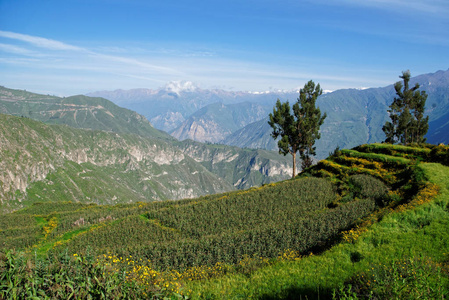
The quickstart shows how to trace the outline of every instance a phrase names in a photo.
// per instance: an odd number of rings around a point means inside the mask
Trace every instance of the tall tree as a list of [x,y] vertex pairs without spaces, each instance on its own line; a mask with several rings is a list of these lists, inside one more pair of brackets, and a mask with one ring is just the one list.
[[278,142],[279,152],[284,155],[291,154],[293,158],[293,168],[292,179],[296,174],[296,154],[298,150],[303,161],[302,165],[303,169],[311,165],[312,161],[311,156],[315,155],[315,140],[320,138],[319,129],[327,115],[325,113],[322,117],[320,110],[316,106],[316,100],[322,93],[319,83],[316,87],[314,83],[311,79],[300,91],[300,96],[292,108],[287,100],[284,104],[278,99],[272,113],[269,114],[269,119],[268,123],[273,129],[271,136],[275,139],[280,138]]
[[390,116],[391,122],[386,122],[382,129],[386,136],[385,143],[400,143],[404,144],[415,143],[422,143],[426,141],[424,137],[428,130],[428,116],[424,117],[425,104],[427,97],[426,91],[418,91],[420,86],[417,82],[414,87],[410,88],[409,83],[411,76],[410,71],[404,71],[400,77],[403,81],[403,85],[400,81],[396,83],[394,87],[397,95],[390,106],[388,112]]
[[294,114],[300,116],[299,121],[300,119],[299,129],[301,137],[301,145],[299,149],[300,156],[302,160],[302,169],[312,166],[312,160],[311,156],[316,156],[316,147],[314,147],[315,141],[321,137],[319,130],[326,117],[326,112],[322,116],[320,109],[316,105],[317,98],[323,93],[318,83],[315,87],[315,84],[311,79],[300,91],[300,96],[298,99],[299,106],[293,107],[294,110],[299,108],[299,112]]

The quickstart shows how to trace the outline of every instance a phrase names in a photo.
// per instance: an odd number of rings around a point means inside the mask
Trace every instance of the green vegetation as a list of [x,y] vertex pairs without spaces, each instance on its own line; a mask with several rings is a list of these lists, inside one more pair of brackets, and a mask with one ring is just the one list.
[[2,185],[0,192],[0,214],[26,207],[36,202],[78,201],[85,203],[109,204],[179,199],[246,188],[285,179],[284,169],[288,170],[287,158],[262,150],[241,149],[229,146],[205,145],[199,143],[179,142],[171,142],[158,138],[147,138],[137,135],[74,128],[60,125],[49,125],[26,118],[0,114],[0,139],[2,143],[0,154],[0,181]]
[[301,297],[311,299],[396,299],[443,299],[449,296],[449,208],[449,167],[445,166],[449,150],[447,146],[408,147],[395,145],[374,144],[361,146],[351,150],[337,150],[327,159],[308,169],[295,179],[246,190],[175,201],[110,205],[87,204],[70,202],[40,203],[4,216],[0,219],[0,244],[4,250],[0,256],[0,295],[4,298],[18,297],[107,298],[180,297],[216,299],[228,298],[295,299]]
[[426,103],[427,95],[425,91],[419,92],[418,90],[420,86],[417,82],[413,88],[409,88],[409,83],[411,76],[410,71],[404,71],[400,77],[403,80],[404,84],[397,82],[394,87],[397,95],[390,106],[388,111],[391,121],[392,122],[386,122],[382,129],[385,132],[386,138],[385,142],[390,143],[395,143],[399,142],[405,145],[412,143],[423,143],[427,140],[424,138],[429,128],[428,122],[429,120],[429,116],[424,117],[425,103]]
[[91,97],[80,95],[68,97],[60,97],[45,95],[41,95],[19,90],[10,89],[0,86],[0,105],[2,113],[16,116],[29,118],[49,124],[67,125],[74,128],[80,128],[113,132],[125,134],[137,134],[144,137],[153,138],[157,138],[169,141],[175,140],[166,133],[156,129],[142,116],[133,111],[120,107],[109,101],[103,98]]
[[278,143],[279,153],[284,155],[291,154],[293,158],[293,168],[292,177],[296,177],[296,153],[299,151],[302,162],[302,169],[312,166],[312,161],[311,156],[317,155],[314,146],[316,140],[320,138],[319,130],[324,121],[326,114],[322,116],[319,108],[316,107],[316,100],[322,93],[322,89],[311,80],[300,91],[300,95],[295,104],[291,108],[288,101],[283,103],[278,99],[272,113],[269,114],[269,119],[268,123],[272,129],[272,136],[275,140],[279,138]]

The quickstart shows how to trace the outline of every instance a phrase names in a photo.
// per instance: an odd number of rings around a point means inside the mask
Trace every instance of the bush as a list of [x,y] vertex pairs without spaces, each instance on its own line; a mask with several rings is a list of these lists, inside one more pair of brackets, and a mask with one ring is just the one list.
[[352,190],[354,197],[363,198],[371,198],[375,200],[378,205],[382,207],[386,205],[386,202],[388,198],[388,188],[383,182],[376,178],[372,176],[363,174],[357,175],[351,175],[349,179]]

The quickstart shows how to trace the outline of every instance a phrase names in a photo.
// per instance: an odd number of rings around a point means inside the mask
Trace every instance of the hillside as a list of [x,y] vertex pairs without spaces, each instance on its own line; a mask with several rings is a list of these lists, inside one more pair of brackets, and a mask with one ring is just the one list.
[[243,127],[264,117],[268,114],[271,108],[254,103],[248,103],[232,104],[226,105],[219,103],[210,104],[194,113],[177,128],[169,133],[179,140],[189,139],[201,142],[210,142],[214,143],[222,140],[236,130]]
[[53,96],[36,94],[25,91],[9,89],[0,86],[0,113],[31,118],[49,124],[64,124],[76,128],[81,128],[107,131],[130,134],[131,133],[152,138],[161,138],[167,140],[174,140],[168,134],[156,129],[150,124],[146,118],[128,109],[122,108],[103,98],[94,98],[81,95],[62,98]]
[[23,117],[17,117],[0,114],[0,134],[1,148],[0,155],[1,211],[8,211],[26,206],[37,201],[73,201],[115,204],[133,202],[188,198],[214,193],[250,187],[285,179],[290,177],[291,163],[290,159],[267,151],[251,150],[228,146],[205,145],[200,143],[176,142],[158,138],[147,138],[136,135],[77,129],[68,126],[56,125],[48,125]]
[[67,126],[55,125],[50,126],[27,118],[16,117],[0,114],[0,136],[1,146],[0,157],[1,206],[2,210],[10,210],[25,206],[37,201],[63,201],[92,202],[100,204],[110,204],[185,198],[234,189],[233,185],[224,181],[169,143],[160,139],[148,139],[136,135],[118,134],[99,131],[75,129]]
[[[83,299],[101,293],[107,296],[141,298],[149,295],[179,297],[186,295],[191,299],[251,298],[266,299],[294,299],[300,296],[308,299],[366,297],[370,294],[378,299],[416,297],[439,299],[449,296],[448,255],[443,251],[449,243],[449,189],[449,149],[445,146],[428,146],[420,148],[374,144],[336,152],[295,179],[246,190],[171,202],[139,203],[115,206],[62,202],[51,204],[41,203],[5,216],[0,223],[0,243],[4,249],[35,249],[34,264],[36,274],[70,274],[72,290],[57,287],[69,285],[62,276],[58,283],[47,280],[48,289],[36,278],[26,277],[20,266],[25,264],[26,256],[7,252],[2,260],[14,263],[0,265],[5,275],[15,272],[20,289],[2,288],[6,295],[21,295],[26,292],[26,283],[34,282],[36,291],[49,295],[67,296],[70,292]],[[51,254],[49,259],[44,258],[47,252]]]
[[234,146],[207,144],[191,141],[193,140],[186,140],[176,144],[179,149],[186,155],[192,158],[197,162],[201,163],[205,168],[239,189],[245,189],[286,179],[291,177],[291,156],[282,156],[275,152],[263,150],[243,149]]
[[277,142],[272,138],[271,134],[272,130],[268,122],[268,116],[260,120],[252,123],[234,132],[221,141],[219,142],[228,145],[233,145],[244,148],[262,149],[273,150],[278,150]]
[[[350,148],[365,143],[382,142],[385,138],[382,127],[389,118],[387,112],[389,106],[395,96],[393,85],[385,87],[360,90],[353,89],[339,90],[318,97],[317,104],[323,112],[327,112],[327,117],[321,127],[321,139],[316,142],[318,160],[326,158],[328,153],[337,147],[344,148]],[[411,79],[411,84],[420,83],[420,89],[427,92],[426,112],[429,116],[429,130],[426,136],[429,143],[437,144],[442,143],[449,144],[449,125],[448,121],[449,105],[449,70],[416,76]],[[277,146],[275,142],[270,140],[271,129],[266,123],[268,119],[264,119],[239,129],[228,136],[220,142],[240,147],[257,148],[276,150]],[[296,99],[297,95],[285,95],[282,99],[283,101]]]
[[[340,90],[320,96],[317,101],[317,105],[321,111],[327,113],[327,117],[320,129],[321,135],[321,139],[316,142],[318,160],[325,158],[333,150],[338,146],[342,148],[349,148],[364,143],[381,142],[384,138],[384,134],[381,128],[388,119],[387,112],[388,104],[387,99],[393,98],[391,89],[376,89],[358,90],[350,89],[348,90]],[[259,148],[264,147],[264,149],[277,150],[277,143],[272,140],[271,136],[272,128],[267,124],[268,118],[266,117],[261,120],[246,126],[226,137],[222,142],[228,144],[240,147]],[[283,102],[288,99],[282,99]]]
[[[103,98],[95,98],[84,96],[76,96],[64,98],[36,94],[25,91],[8,89],[0,86],[0,111],[12,115],[41,121],[47,124],[62,124],[72,127],[120,134],[120,138],[130,135],[137,135],[136,140],[149,139],[149,143],[159,143],[165,146],[151,150],[138,149],[152,155],[148,160],[153,161],[166,157],[165,149],[169,149],[175,156],[186,157],[184,162],[188,167],[186,171],[168,167],[162,169],[144,165],[132,166],[143,173],[132,179],[119,176],[128,186],[140,185],[132,189],[130,201],[141,200],[148,196],[148,201],[166,199],[176,199],[201,195],[221,191],[228,191],[237,188],[246,188],[288,178],[291,167],[291,160],[279,155],[272,155],[256,150],[245,150],[234,147],[219,147],[213,150],[216,156],[225,156],[231,150],[233,159],[228,159],[224,162],[216,158],[212,164],[206,164],[203,159],[197,159],[202,154],[195,153],[195,160],[189,157],[184,145],[166,133],[156,129],[142,116],[132,111],[122,108]],[[24,199],[23,195],[31,182],[44,179],[50,170],[57,171],[55,165],[60,166],[64,164],[59,156],[51,154],[44,162],[38,162],[43,165],[36,170],[38,159],[32,165],[18,171],[14,161],[4,162],[4,176],[0,177],[0,182],[5,184],[2,194],[8,193],[8,197],[4,201]],[[65,144],[64,152],[57,150],[64,155],[71,152],[90,151],[91,143],[96,143],[95,147],[102,147],[104,140],[85,141],[81,139],[91,137],[81,132],[76,139]],[[18,143],[17,156],[27,155],[28,152],[22,153],[23,146],[16,135],[6,135],[2,137],[6,143]],[[179,176],[187,177],[187,172],[204,175],[208,178],[200,181],[193,179],[175,180]],[[156,180],[150,189],[141,182],[152,181],[160,176],[172,179]],[[41,139],[32,136],[38,150],[46,145],[40,145]],[[12,124],[3,124],[5,132],[12,127],[17,119],[11,119]],[[0,156],[8,158],[7,148],[2,148]],[[72,181],[78,172],[74,171],[66,176]],[[120,152],[121,143],[116,143],[114,151]],[[41,140],[48,145],[52,142],[45,137]],[[96,158],[90,158],[89,162],[98,165]],[[206,146],[197,144],[197,148],[206,149]],[[115,185],[111,181],[106,184],[111,188]],[[271,171],[266,169],[271,166],[277,170]],[[116,200],[118,195],[107,195]],[[25,132],[22,141],[28,140]],[[204,169],[204,164],[209,172],[204,173]],[[220,161],[219,168],[214,164]],[[103,156],[107,156],[109,152],[104,152]],[[80,164],[76,159],[68,158]],[[100,172],[117,172],[104,170]],[[122,150],[131,153],[129,149]],[[84,198],[83,192],[79,197]],[[78,195],[72,197],[77,200]],[[97,200],[104,204],[104,200]],[[106,178],[111,178],[109,173]],[[143,188],[146,192],[142,193]]]

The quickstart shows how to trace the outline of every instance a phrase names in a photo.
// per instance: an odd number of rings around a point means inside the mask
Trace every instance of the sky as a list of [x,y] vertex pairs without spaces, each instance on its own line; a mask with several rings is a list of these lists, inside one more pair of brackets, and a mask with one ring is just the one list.
[[443,0],[294,0],[189,0],[185,1],[167,0],[0,0],[0,86],[53,95],[66,96],[104,90],[143,88],[156,89],[174,81],[190,81],[204,89],[221,89],[237,91],[259,91],[292,90],[303,86],[308,80],[313,80],[326,90],[388,86],[399,80],[402,71],[410,69],[412,76],[449,69],[449,0]]

